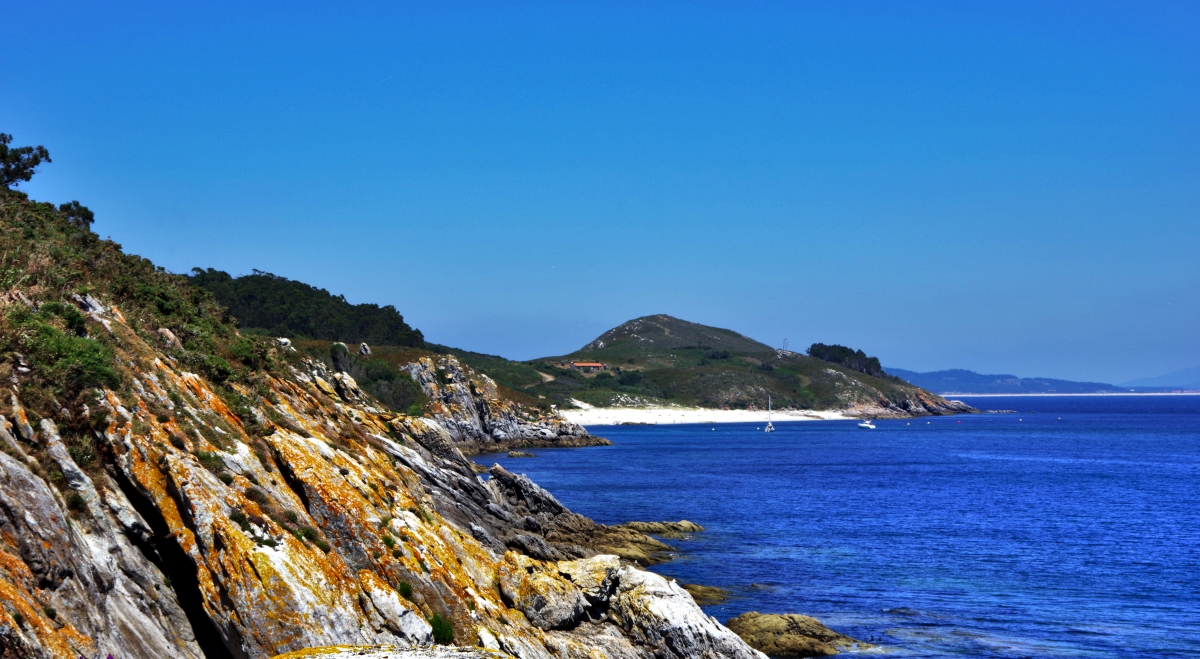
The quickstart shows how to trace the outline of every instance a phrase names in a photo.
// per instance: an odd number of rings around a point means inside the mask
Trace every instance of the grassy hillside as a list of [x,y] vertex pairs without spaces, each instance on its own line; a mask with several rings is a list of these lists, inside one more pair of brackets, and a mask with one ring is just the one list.
[[[776,408],[828,409],[844,407],[849,402],[863,402],[882,397],[893,401],[913,396],[916,388],[897,379],[860,372],[858,361],[846,360],[842,352],[857,356],[863,353],[846,350],[828,351],[830,359],[845,361],[847,365],[772,348],[730,330],[709,327],[663,315],[638,318],[608,331],[573,354],[532,360],[532,364],[555,380],[526,388],[528,392],[567,406],[571,398],[595,405],[675,404],[719,408],[766,408],[768,395]],[[562,362],[585,361],[608,362],[610,370],[589,373],[562,367]]]
[[[109,303],[143,342],[158,346],[174,364],[207,377],[227,406],[242,418],[251,434],[259,425],[236,386],[243,391],[265,392],[264,373],[284,373],[291,355],[278,351],[270,340],[239,335],[235,322],[208,292],[190,285],[184,277],[170,274],[145,259],[122,252],[121,245],[100,238],[90,230],[91,213],[77,203],[60,206],[33,201],[20,191],[0,190],[0,379],[17,390],[33,425],[41,418],[54,418],[73,458],[85,470],[101,469],[101,457],[91,425],[104,420],[96,416],[98,388],[110,388],[123,398],[145,386],[132,377],[129,365],[141,358],[92,312]],[[181,417],[174,419],[185,432],[193,427],[190,419]],[[61,482],[62,475],[52,470],[46,476],[54,483]],[[166,408],[151,411],[166,419],[172,415]],[[221,437],[215,435],[209,440],[220,446]],[[41,446],[32,451],[40,459]]]

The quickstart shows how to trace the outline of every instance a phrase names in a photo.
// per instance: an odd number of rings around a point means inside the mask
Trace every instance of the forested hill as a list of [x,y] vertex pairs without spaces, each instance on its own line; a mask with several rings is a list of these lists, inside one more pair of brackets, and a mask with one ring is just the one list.
[[[195,268],[187,279],[195,286],[210,291],[238,322],[243,332],[328,342],[367,343],[387,360],[401,354],[410,361],[429,354],[450,354],[477,371],[484,373],[509,390],[517,390],[542,380],[534,367],[497,356],[478,353],[427,342],[420,331],[409,326],[392,305],[352,304],[343,297],[302,282],[259,271],[235,278],[220,270]],[[377,351],[383,346],[420,349],[416,351]],[[536,404],[537,398],[521,402]]]
[[263,330],[273,335],[348,342],[413,347],[424,346],[424,337],[420,331],[409,326],[395,307],[365,303],[356,305],[348,302],[343,295],[334,295],[323,289],[268,273],[255,270],[252,274],[234,278],[222,270],[194,268],[189,278],[192,284],[210,291],[220,304],[228,308],[231,315],[237,318],[242,328]]
[[[545,376],[543,382],[523,387],[525,391],[563,407],[578,402],[603,407],[678,405],[717,408],[765,409],[769,400],[777,408],[856,410],[865,415],[900,416],[971,411],[968,406],[951,403],[882,372],[878,359],[840,345],[813,344],[808,355],[777,349],[728,329],[706,326],[661,314],[636,318],[610,330],[574,353],[529,361]],[[601,362],[601,367],[572,367],[572,361]]]

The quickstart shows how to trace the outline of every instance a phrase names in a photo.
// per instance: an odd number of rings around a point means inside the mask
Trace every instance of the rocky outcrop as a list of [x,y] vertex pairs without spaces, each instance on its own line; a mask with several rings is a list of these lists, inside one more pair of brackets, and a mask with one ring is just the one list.
[[815,618],[796,614],[763,614],[756,612],[749,612],[728,621],[726,625],[750,645],[772,657],[783,659],[793,659],[836,655],[842,650],[865,650],[876,647],[830,630]]
[[[481,428],[520,428],[497,407],[474,408],[475,398],[453,398],[467,407],[431,419],[392,414],[375,405],[353,381],[274,343],[281,366],[217,388],[170,357],[159,333],[134,331],[114,307],[88,311],[110,336],[123,384],[118,390],[97,389],[80,408],[48,419],[27,415],[16,393],[0,456],[0,645],[4,657],[73,659],[84,656],[260,659],[319,647],[391,645],[403,656],[497,656],[486,651],[419,650],[447,632],[457,645],[483,648],[522,659],[720,657],[762,656],[702,612],[679,585],[633,566],[671,548],[634,528],[608,527],[574,513],[526,477],[492,466],[485,483],[455,444],[473,427],[465,422],[450,429],[438,419],[467,419],[473,408]],[[484,384],[465,382],[469,395],[490,401]]]
[[452,442],[479,450],[491,450],[496,446],[578,446],[608,443],[591,436],[584,427],[568,422],[556,413],[543,414],[532,408],[519,405],[501,396],[495,382],[488,376],[465,369],[454,356],[444,355],[435,358],[425,357],[405,367],[433,403],[430,414],[448,433]]
[[272,659],[509,659],[511,655],[490,650],[477,648],[443,647],[415,648],[391,646],[342,646],[315,648],[277,656]]
[[6,657],[43,657],[70,658],[101,655],[116,647],[124,657],[152,659],[158,657],[203,658],[188,619],[163,573],[144,549],[152,534],[149,525],[139,516],[111,478],[99,473],[94,479],[83,473],[64,448],[52,422],[43,421],[43,440],[64,478],[64,493],[54,490],[26,464],[0,453],[0,613],[0,645]]
[[[533,623],[541,629],[571,629],[588,622],[585,635],[558,635],[561,656],[588,656],[588,651],[600,649],[602,656],[648,656],[683,659],[700,658],[762,659],[762,655],[750,648],[736,635],[703,613],[688,594],[674,582],[658,575],[622,565],[617,557],[603,555],[583,560],[546,563],[509,553],[506,557],[507,570],[502,568],[501,589],[507,599]],[[595,647],[595,638],[603,639],[601,645],[613,647],[604,649]]]

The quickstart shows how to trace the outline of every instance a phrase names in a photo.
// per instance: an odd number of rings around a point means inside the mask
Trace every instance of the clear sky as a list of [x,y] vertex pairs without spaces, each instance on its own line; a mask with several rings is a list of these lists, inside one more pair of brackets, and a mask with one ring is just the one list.
[[1200,364],[1200,3],[1194,2],[649,2],[379,3],[59,2],[6,3],[0,45],[0,132],[12,133],[16,144],[44,144],[55,160],[24,188],[39,200],[79,200],[97,212],[96,231],[178,273],[200,265],[239,274],[261,269],[344,293],[350,301],[393,304],[432,341],[518,358],[565,353],[629,318],[660,312],[736,330],[770,344],[842,343],[879,356],[886,365],[922,370],[948,368],[1118,382]]

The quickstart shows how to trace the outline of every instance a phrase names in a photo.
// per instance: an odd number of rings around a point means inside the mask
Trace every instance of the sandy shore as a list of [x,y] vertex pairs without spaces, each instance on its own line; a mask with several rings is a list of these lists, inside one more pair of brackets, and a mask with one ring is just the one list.
[[[766,423],[767,411],[733,410],[721,410],[681,407],[598,408],[575,400],[580,409],[568,409],[559,411],[568,420],[586,427],[595,426],[630,424],[699,424],[740,423]],[[800,421],[850,419],[837,411],[777,410],[771,413],[771,420],[775,423]]]

